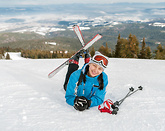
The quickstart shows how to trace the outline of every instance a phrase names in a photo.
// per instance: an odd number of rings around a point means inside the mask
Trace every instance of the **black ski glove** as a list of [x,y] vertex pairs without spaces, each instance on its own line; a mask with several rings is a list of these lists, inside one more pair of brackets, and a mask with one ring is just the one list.
[[84,111],[84,110],[89,108],[91,104],[91,100],[89,100],[83,96],[78,97],[77,95],[74,101],[74,107],[75,109],[80,111]]

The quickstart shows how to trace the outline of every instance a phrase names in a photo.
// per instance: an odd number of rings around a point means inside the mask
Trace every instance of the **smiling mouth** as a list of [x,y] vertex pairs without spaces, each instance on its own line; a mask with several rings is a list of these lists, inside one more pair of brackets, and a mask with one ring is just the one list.
[[92,73],[94,76],[98,74],[92,71]]

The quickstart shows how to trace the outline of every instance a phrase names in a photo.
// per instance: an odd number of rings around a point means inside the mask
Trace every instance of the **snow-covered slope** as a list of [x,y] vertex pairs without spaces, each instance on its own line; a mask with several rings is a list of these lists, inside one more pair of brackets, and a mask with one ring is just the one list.
[[[0,130],[3,131],[78,131],[93,130],[98,131],[102,130],[111,131],[165,131],[165,83],[164,79],[165,69],[165,61],[155,60],[124,59],[119,59],[111,58],[110,61],[109,66],[105,71],[109,77],[109,83],[107,90],[106,99],[110,99],[114,101],[121,99],[128,91],[131,86],[136,88],[140,85],[144,87],[143,91],[138,92],[124,101],[117,115],[112,115],[105,113],[100,113],[96,106],[83,112],[76,111],[74,108],[66,104],[65,99],[65,93],[63,90],[63,84],[67,67],[62,70],[55,76],[51,79],[47,78],[47,74],[66,59],[54,59],[34,60],[30,59],[18,60],[0,60]],[[83,63],[83,58],[81,61],[81,67]]]
[[[25,60],[26,58],[21,57],[21,52],[17,53],[19,52],[9,52],[9,53],[11,60]],[[5,53],[5,57],[7,54],[8,53]]]

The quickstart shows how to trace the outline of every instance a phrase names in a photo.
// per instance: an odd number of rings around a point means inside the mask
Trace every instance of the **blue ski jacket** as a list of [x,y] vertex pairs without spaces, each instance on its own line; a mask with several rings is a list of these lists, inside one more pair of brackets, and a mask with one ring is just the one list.
[[87,98],[89,100],[91,100],[91,104],[90,107],[97,106],[103,103],[104,101],[105,96],[106,92],[106,87],[108,84],[108,77],[105,72],[101,72],[103,73],[103,80],[104,86],[103,90],[101,90],[99,89],[99,85],[98,76],[94,77],[89,77],[88,75],[84,75],[86,76],[86,81],[84,84],[83,80],[80,85],[77,88],[77,84],[82,70],[83,74],[85,73],[85,69],[88,64],[85,64],[82,69],[77,70],[71,74],[67,87],[65,98],[67,103],[72,106],[74,105],[74,100],[76,96],[83,96]]

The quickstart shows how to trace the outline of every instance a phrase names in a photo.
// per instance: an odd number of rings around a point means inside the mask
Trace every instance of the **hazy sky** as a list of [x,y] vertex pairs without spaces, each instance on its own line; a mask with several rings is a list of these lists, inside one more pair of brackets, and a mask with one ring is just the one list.
[[140,3],[138,2],[147,3],[152,3],[165,2],[165,0],[0,0],[0,6],[5,6],[20,5],[34,5],[43,4],[41,5],[50,4],[63,4],[78,3],[92,3],[99,4],[110,3],[125,2],[129,2],[131,3],[136,2]]

